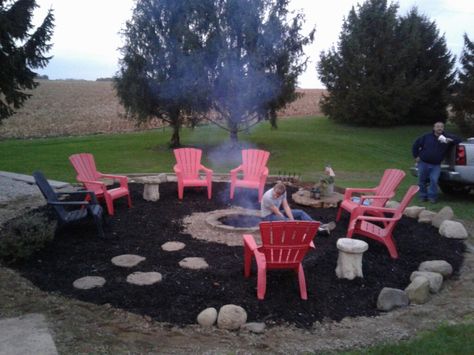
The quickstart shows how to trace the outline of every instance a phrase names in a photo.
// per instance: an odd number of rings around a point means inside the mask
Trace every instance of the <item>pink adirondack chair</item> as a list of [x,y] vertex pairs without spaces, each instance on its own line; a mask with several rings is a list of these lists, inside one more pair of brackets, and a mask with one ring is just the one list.
[[[418,191],[419,187],[413,184],[407,191],[398,208],[392,208],[368,206],[357,206],[351,213],[350,221],[347,234],[347,238],[352,238],[354,234],[365,236],[380,242],[384,244],[387,248],[391,257],[394,259],[398,259],[398,254],[395,243],[393,239],[393,231],[398,221],[400,220],[405,209]],[[385,217],[373,216],[374,212],[378,212]],[[367,216],[367,214],[372,214],[372,216]],[[385,216],[392,215],[389,217]]]
[[[83,183],[87,190],[93,191],[99,200],[105,200],[109,215],[114,215],[114,208],[113,201],[121,197],[127,197],[128,201],[128,206],[132,207],[131,199],[128,186],[128,178],[125,176],[106,174],[97,171],[95,161],[93,155],[88,153],[73,154],[69,158],[70,161],[77,173],[77,180],[82,183]],[[120,187],[108,189],[105,183],[99,180],[104,178],[118,180],[120,184]]]
[[[230,199],[234,198],[235,189],[238,187],[258,190],[258,201],[261,201],[267,177],[268,177],[268,169],[266,165],[270,155],[268,151],[253,149],[242,150],[242,164],[230,171],[231,182],[230,191]],[[238,179],[238,172],[242,172],[242,178]]]
[[[213,171],[207,168],[201,164],[202,150],[193,148],[182,148],[173,150],[177,162],[174,166],[174,171],[177,177],[178,183],[178,198],[183,200],[184,188],[187,187],[207,187],[208,199],[211,199],[212,193],[212,177]],[[199,175],[199,171],[204,171],[206,176],[205,179],[201,179]]]
[[[351,213],[356,208],[361,205],[369,205],[375,207],[383,207],[387,201],[395,195],[395,191],[405,176],[406,175],[404,171],[397,169],[386,169],[378,186],[374,188],[346,188],[343,200],[340,204],[336,218],[336,222],[340,220],[341,214],[343,209]],[[353,196],[354,193],[365,194],[359,197]]]
[[252,257],[255,257],[257,268],[257,295],[258,299],[263,300],[266,292],[266,271],[272,269],[292,269],[297,272],[299,281],[300,295],[303,300],[307,300],[307,294],[305,277],[302,265],[302,261],[308,250],[313,245],[312,241],[318,230],[320,223],[313,221],[279,221],[275,222],[260,222],[260,229],[262,242],[262,246],[257,246],[255,240],[251,234],[243,235],[244,249],[244,273],[245,277],[250,277]]

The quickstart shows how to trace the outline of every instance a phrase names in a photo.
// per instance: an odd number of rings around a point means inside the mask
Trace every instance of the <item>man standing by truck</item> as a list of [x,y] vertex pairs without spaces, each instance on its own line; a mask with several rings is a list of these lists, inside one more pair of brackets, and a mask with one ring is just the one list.
[[[418,168],[419,188],[419,198],[423,201],[428,201],[435,203],[437,199],[438,189],[438,181],[441,170],[441,163],[445,157],[451,145],[456,145],[462,141],[454,135],[444,133],[444,123],[439,121],[434,124],[432,132],[423,135],[414,142],[412,149],[412,153]],[[427,182],[429,185],[427,189]]]

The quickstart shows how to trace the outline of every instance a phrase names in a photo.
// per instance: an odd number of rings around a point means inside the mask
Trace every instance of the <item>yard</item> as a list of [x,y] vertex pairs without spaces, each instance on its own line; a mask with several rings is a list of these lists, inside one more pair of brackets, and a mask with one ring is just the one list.
[[[5,316],[34,311],[46,312],[55,322],[54,331],[57,335],[58,348],[64,352],[90,352],[101,347],[104,352],[134,351],[139,352],[154,351],[158,348],[202,351],[216,349],[215,344],[221,344],[219,349],[227,349],[229,345],[236,350],[258,349],[264,352],[325,349],[344,348],[406,338],[410,335],[400,331],[391,337],[387,333],[379,338],[370,339],[371,330],[389,327],[395,317],[406,326],[420,324],[405,329],[430,329],[445,320],[456,322],[472,321],[472,313],[457,314],[448,298],[454,294],[462,303],[472,290],[472,281],[465,275],[460,276],[463,285],[454,284],[418,311],[422,318],[404,311],[375,318],[351,318],[318,316],[310,321],[305,320],[298,324],[299,314],[292,318],[285,318],[278,313],[269,315],[280,327],[269,330],[264,339],[244,334],[238,338],[216,331],[197,330],[192,327],[181,328],[154,322],[166,320],[163,312],[156,311],[156,316],[136,311],[133,305],[119,307],[142,315],[118,310],[114,301],[83,299],[101,306],[69,299],[68,293],[46,281],[41,292],[9,269],[1,269],[2,282],[12,286],[1,290],[1,298],[7,300],[1,308]],[[307,117],[279,121],[279,130],[272,130],[264,123],[255,128],[251,133],[240,137],[243,146],[256,146],[271,151],[269,165],[270,173],[275,175],[296,174],[308,185],[316,181],[323,172],[325,164],[330,163],[336,173],[336,184],[341,187],[374,186],[386,167],[400,168],[407,172],[412,163],[410,149],[413,139],[430,128],[421,126],[390,129],[360,128],[337,125],[324,118]],[[3,170],[29,174],[40,168],[49,178],[74,182],[74,172],[67,159],[70,154],[87,151],[95,155],[99,170],[110,173],[149,173],[170,172],[174,163],[171,151],[166,146],[170,133],[167,129],[119,134],[24,140],[0,140],[0,151],[9,153],[0,155],[0,165]],[[226,134],[211,126],[203,126],[194,130],[182,129],[182,143],[202,148],[206,159],[204,163],[218,172],[228,172],[235,162],[221,157],[218,153],[226,151]],[[436,211],[449,204],[454,210],[456,216],[472,224],[473,206],[473,195],[456,197],[442,195],[437,204],[417,203]],[[36,272],[49,265],[40,258],[31,263],[33,267],[22,271],[39,285],[42,274]],[[291,277],[277,276],[275,286],[281,281],[289,286],[284,295],[293,301],[299,299]],[[117,230],[126,228],[126,220],[120,220],[120,215],[130,212],[122,205],[116,220],[111,220],[111,228]],[[67,241],[80,241],[81,236],[70,230],[60,242],[64,251],[68,249]],[[410,185],[416,184],[416,180],[408,174],[399,189],[398,200]],[[242,284],[253,299],[255,279],[242,280]],[[474,332],[469,324],[459,330],[461,346],[463,337]],[[317,338],[294,326],[312,327],[312,331],[325,336]],[[271,286],[268,299],[278,298],[279,287]],[[241,255],[233,252],[229,257],[237,268]],[[96,245],[96,250],[105,250],[115,244]],[[443,328],[441,336],[451,340],[451,333]],[[93,257],[94,249],[83,250],[83,255]],[[266,314],[257,303],[255,314]],[[347,333],[367,338],[360,342]],[[314,272],[315,280],[326,271]],[[317,301],[318,287],[311,290]],[[85,239],[95,238],[91,229]],[[351,296],[346,296],[340,302],[350,302]],[[329,215],[314,216],[323,219],[332,218]],[[138,213],[139,204],[129,213]],[[332,324],[330,318],[343,321]],[[285,343],[282,334],[292,340]],[[469,310],[469,306],[463,304],[462,310]],[[178,323],[186,324],[192,321],[188,319]],[[27,297],[32,297],[38,301],[33,303]],[[138,249],[143,251],[147,247],[142,245]],[[163,229],[162,224],[153,229]],[[68,263],[66,253],[63,262]],[[84,267],[88,264],[84,257]],[[48,249],[45,255],[53,251]]]

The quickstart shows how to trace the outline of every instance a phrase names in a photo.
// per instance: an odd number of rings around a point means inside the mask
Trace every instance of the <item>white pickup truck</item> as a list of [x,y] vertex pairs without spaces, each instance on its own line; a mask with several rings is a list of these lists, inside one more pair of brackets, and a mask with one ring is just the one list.
[[[468,193],[472,190],[474,190],[474,138],[469,138],[451,149],[441,167],[441,172],[438,184],[443,193],[450,194],[459,194]],[[413,176],[418,176],[418,171],[416,166],[410,169]]]

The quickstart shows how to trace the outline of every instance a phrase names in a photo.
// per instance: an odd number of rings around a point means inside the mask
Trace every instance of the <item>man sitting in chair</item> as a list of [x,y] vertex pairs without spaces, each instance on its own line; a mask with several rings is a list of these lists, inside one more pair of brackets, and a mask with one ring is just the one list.
[[[290,209],[287,199],[286,187],[282,182],[277,182],[274,187],[264,193],[261,203],[261,216],[263,221],[280,221],[291,220],[314,221],[307,213],[299,209]],[[329,235],[330,233],[336,226],[336,222],[331,222],[326,224],[321,224],[319,228],[319,234],[324,234]],[[283,210],[280,210],[282,206]]]

